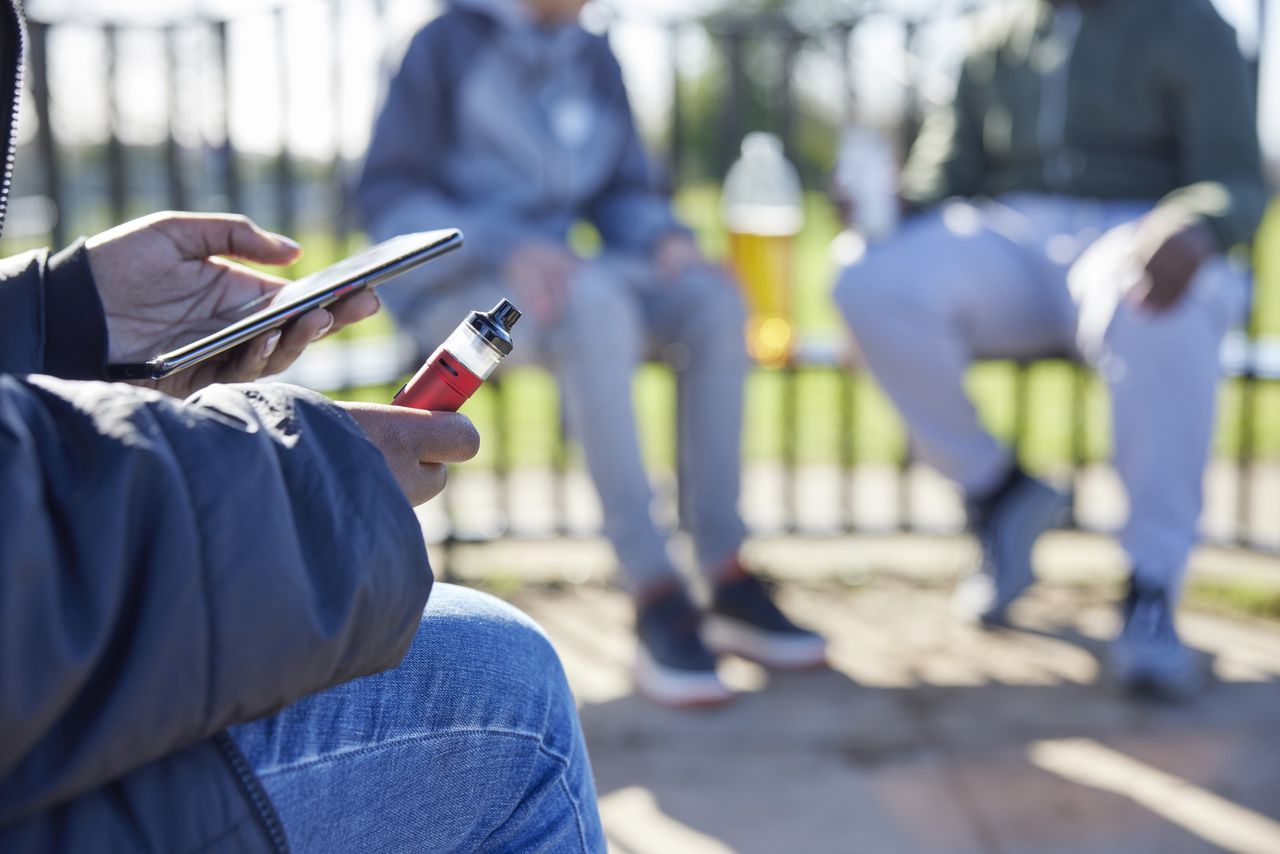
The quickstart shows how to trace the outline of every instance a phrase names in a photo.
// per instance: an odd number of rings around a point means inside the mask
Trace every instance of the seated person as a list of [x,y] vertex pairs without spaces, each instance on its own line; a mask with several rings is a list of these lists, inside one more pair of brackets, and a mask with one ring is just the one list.
[[900,409],[922,457],[958,483],[967,497],[983,550],[983,571],[961,586],[956,604],[964,613],[992,623],[1004,620],[1007,608],[1032,581],[1031,548],[1038,535],[1067,508],[1068,498],[1026,474],[981,425],[963,387],[966,368],[973,357],[1021,358],[1072,350],[1098,370],[1111,391],[1115,464],[1132,508],[1120,537],[1132,565],[1121,630],[1109,653],[1112,672],[1123,685],[1181,697],[1196,688],[1199,668],[1174,631],[1174,610],[1201,508],[1201,483],[1213,426],[1219,346],[1225,332],[1245,317],[1248,277],[1227,256],[1232,247],[1250,240],[1265,202],[1250,86],[1234,34],[1207,0],[1022,0],[1002,6],[983,20],[964,63],[953,104],[928,119],[902,173],[902,197],[914,214],[890,240],[873,245],[841,274],[834,294],[871,371]]
[[[604,851],[592,779],[574,704],[555,653],[541,631],[515,609],[479,593],[433,583],[413,507],[443,488],[445,461],[466,459],[478,446],[474,429],[462,415],[330,402],[320,395],[283,385],[209,386],[279,372],[316,336],[375,312],[378,300],[369,292],[305,316],[218,359],[159,382],[160,391],[194,395],[182,401],[152,390],[102,382],[106,363],[153,352],[176,333],[278,287],[279,281],[212,255],[280,265],[298,257],[298,246],[239,217],[170,214],[129,223],[50,258],[43,250],[0,261],[0,848],[14,852],[187,851]],[[9,163],[22,44],[15,5],[0,3],[0,163]],[[1,220],[9,184],[6,164],[0,191]]]
[[[743,312],[733,280],[701,257],[689,232],[674,219],[667,199],[654,192],[618,65],[604,39],[587,33],[576,21],[585,0],[451,0],[445,13],[417,34],[392,82],[376,125],[355,199],[374,239],[441,226],[461,226],[469,247],[384,295],[394,317],[430,352],[467,311],[507,296],[526,312],[516,356],[532,354],[555,373],[603,506],[605,528],[637,602],[637,682],[641,692],[662,703],[678,705],[722,702],[731,696],[716,675],[714,653],[735,652],[776,667],[811,667],[824,661],[824,640],[789,621],[738,559],[745,528],[738,513],[743,380],[747,364],[742,336]],[[677,368],[680,506],[712,593],[705,627],[668,554],[667,538],[651,517],[652,494],[641,456],[631,396],[631,377],[639,361],[664,347]],[[604,241],[604,254],[588,261],[566,247],[568,228],[582,218],[594,222]]]

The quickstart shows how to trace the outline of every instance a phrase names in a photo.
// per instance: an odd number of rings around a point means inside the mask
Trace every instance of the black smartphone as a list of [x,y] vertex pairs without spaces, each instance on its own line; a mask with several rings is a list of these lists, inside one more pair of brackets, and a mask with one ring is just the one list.
[[327,306],[361,289],[373,287],[461,246],[463,241],[462,233],[454,228],[403,235],[384,241],[321,270],[301,278],[274,292],[211,320],[209,325],[190,330],[166,345],[166,350],[143,362],[108,365],[108,374],[114,379],[161,379],[211,358],[314,309]]

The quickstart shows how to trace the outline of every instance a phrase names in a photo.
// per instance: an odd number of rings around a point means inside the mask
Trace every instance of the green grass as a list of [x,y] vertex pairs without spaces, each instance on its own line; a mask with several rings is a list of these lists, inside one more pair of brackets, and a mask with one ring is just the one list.
[[[833,462],[847,457],[859,462],[900,460],[905,450],[904,434],[893,408],[865,374],[852,379],[847,400],[854,413],[852,432],[841,430],[841,374],[831,369],[801,370],[795,390],[796,417],[795,456],[801,462]],[[1078,416],[1085,428],[1084,457],[1089,460],[1105,459],[1109,451],[1108,404],[1105,389],[1095,378],[1088,378],[1082,410],[1077,414],[1073,396],[1074,366],[1051,361],[1032,366],[1028,392],[1028,430],[1021,450],[1026,464],[1037,471],[1071,460],[1073,420]],[[828,295],[834,273],[827,248],[838,229],[837,217],[823,196],[811,192],[806,198],[806,229],[797,237],[795,312],[799,334],[829,337],[844,334]],[[541,371],[521,370],[508,375],[501,388],[507,404],[508,461],[513,465],[543,464],[560,452],[557,440],[559,411],[553,382]],[[636,376],[635,397],[646,458],[655,467],[669,467],[674,457],[673,417],[674,385],[671,375],[657,366],[645,366]],[[756,371],[748,381],[745,412],[745,454],[752,459],[777,459],[783,452],[783,385],[776,371]],[[1255,328],[1262,334],[1280,335],[1280,205],[1274,203],[1257,239]],[[995,363],[975,366],[968,383],[982,420],[1006,440],[1015,432],[1014,371],[1010,365]],[[706,253],[723,259],[728,241],[719,224],[717,189],[713,186],[695,186],[679,193],[676,204],[681,217],[693,227]],[[1257,385],[1254,431],[1256,456],[1280,459],[1280,383]],[[1216,454],[1234,456],[1241,446],[1241,385],[1236,381],[1223,383],[1214,448]],[[360,238],[340,242],[327,232],[299,235],[306,251],[302,260],[285,274],[294,277],[318,269],[362,245]],[[466,408],[487,435],[495,436],[496,391],[486,386]],[[384,313],[339,333],[343,338],[387,334],[392,326]],[[386,401],[397,385],[342,392],[345,398]],[[589,251],[599,243],[589,227],[574,232],[575,245]],[[497,450],[490,440],[477,463],[491,465]],[[25,248],[8,243],[5,253]]]
[[1194,580],[1188,584],[1185,596],[1186,602],[1194,607],[1234,615],[1244,615],[1272,620],[1280,620],[1280,589],[1273,585],[1265,585],[1235,580]]

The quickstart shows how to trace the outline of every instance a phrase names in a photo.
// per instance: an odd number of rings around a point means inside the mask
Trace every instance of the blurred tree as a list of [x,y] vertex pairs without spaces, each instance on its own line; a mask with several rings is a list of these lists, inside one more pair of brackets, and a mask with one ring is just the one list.
[[712,14],[704,22],[715,50],[716,62],[700,76],[683,82],[682,103],[684,126],[681,181],[719,181],[738,154],[742,136],[757,129],[780,135],[806,186],[821,187],[834,159],[838,116],[832,116],[830,108],[811,99],[795,86],[794,67],[803,52],[830,49],[823,39],[805,35],[790,20],[796,4],[778,0],[750,0],[731,11]]

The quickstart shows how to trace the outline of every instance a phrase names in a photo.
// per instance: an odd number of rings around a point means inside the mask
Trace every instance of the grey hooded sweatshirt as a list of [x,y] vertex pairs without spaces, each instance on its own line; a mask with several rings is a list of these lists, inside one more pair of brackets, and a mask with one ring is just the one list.
[[[681,229],[666,198],[656,191],[634,122],[619,65],[604,38],[589,33],[575,23],[551,28],[536,26],[519,0],[451,0],[447,11],[414,36],[381,107],[355,197],[364,225],[374,239],[430,228],[456,226],[464,231],[468,245],[452,257],[425,267],[420,292],[498,270],[515,246],[532,237],[563,242],[572,223],[585,218],[597,227],[608,251],[647,255],[662,236]],[[383,294],[394,311],[404,296],[399,286]]]

